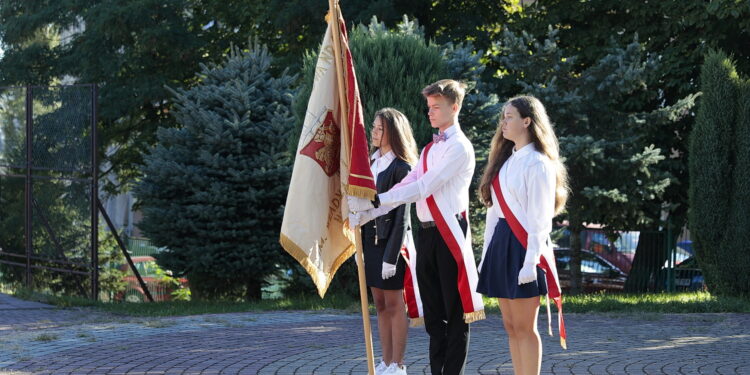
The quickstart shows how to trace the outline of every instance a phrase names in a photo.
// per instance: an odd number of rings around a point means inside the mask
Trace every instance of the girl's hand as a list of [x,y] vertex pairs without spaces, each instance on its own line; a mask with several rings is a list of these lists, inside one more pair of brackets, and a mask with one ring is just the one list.
[[394,276],[396,272],[396,265],[394,264],[390,264],[386,262],[383,262],[381,275],[383,280],[385,280],[389,278]]
[[536,264],[530,263],[525,262],[522,268],[519,273],[518,278],[518,286],[523,284],[532,282],[537,280],[537,273]]

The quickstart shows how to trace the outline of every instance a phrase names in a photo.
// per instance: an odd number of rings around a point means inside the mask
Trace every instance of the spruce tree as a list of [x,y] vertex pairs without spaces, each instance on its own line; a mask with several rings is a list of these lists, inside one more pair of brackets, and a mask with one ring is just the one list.
[[174,115],[180,127],[158,129],[158,145],[145,158],[144,177],[135,188],[144,216],[140,226],[153,243],[168,249],[157,257],[160,266],[188,276],[193,296],[200,298],[231,298],[260,299],[264,279],[276,271],[278,264],[287,260],[277,241],[291,169],[286,143],[294,124],[291,108],[294,77],[284,72],[277,76],[271,75],[272,59],[266,47],[253,42],[246,51],[233,46],[224,61],[218,64],[203,65],[195,86],[189,89],[171,89],[175,107]]

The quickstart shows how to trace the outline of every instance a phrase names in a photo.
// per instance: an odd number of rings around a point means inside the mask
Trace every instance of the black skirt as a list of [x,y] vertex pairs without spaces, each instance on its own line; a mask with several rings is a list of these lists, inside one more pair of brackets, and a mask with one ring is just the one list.
[[505,219],[501,217],[497,224],[483,261],[478,280],[477,292],[492,298],[529,298],[547,294],[545,272],[537,265],[537,281],[518,285],[518,275],[523,265],[526,250],[517,239]]
[[400,254],[397,258],[395,275],[385,280],[382,279],[382,267],[387,240],[379,240],[377,246],[375,243],[375,229],[372,221],[362,226],[362,237],[365,266],[365,273],[367,286],[387,290],[399,290],[404,288],[404,277],[406,264],[404,259]]

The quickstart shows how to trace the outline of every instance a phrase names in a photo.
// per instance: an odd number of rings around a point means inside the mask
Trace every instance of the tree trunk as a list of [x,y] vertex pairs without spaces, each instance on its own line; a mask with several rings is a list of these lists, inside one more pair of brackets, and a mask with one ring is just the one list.
[[646,232],[642,231],[639,236],[639,240],[631,269],[625,284],[624,292],[637,293],[652,291],[660,291],[664,289],[665,283],[666,272],[661,272],[661,268],[666,262],[668,255],[665,238],[666,234],[663,232]]
[[262,296],[262,287],[261,282],[255,280],[251,280],[246,283],[246,288],[245,301],[257,301],[261,300]]
[[570,242],[571,256],[570,264],[571,280],[570,278],[571,285],[570,294],[574,295],[582,293],[582,277],[580,265],[581,265],[581,249],[582,245],[580,236],[582,231],[579,227],[575,227],[571,226]]
[[190,289],[191,294],[189,298],[193,301],[208,301],[212,300],[211,294],[207,291],[202,289],[203,288],[191,286]]

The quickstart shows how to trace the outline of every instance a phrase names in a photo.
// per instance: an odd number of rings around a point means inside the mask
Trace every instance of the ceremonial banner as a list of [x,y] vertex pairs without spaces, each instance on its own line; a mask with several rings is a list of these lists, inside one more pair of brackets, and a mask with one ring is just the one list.
[[[339,10],[335,9],[327,16],[328,26],[318,57],[313,85],[301,134],[298,145],[281,228],[280,243],[309,273],[317,288],[320,296],[323,297],[336,271],[345,260],[355,252],[354,236],[347,224],[348,210],[346,194],[373,199],[376,189],[369,165],[369,156],[360,100],[345,24]],[[338,15],[338,22],[332,22],[331,14]]]

